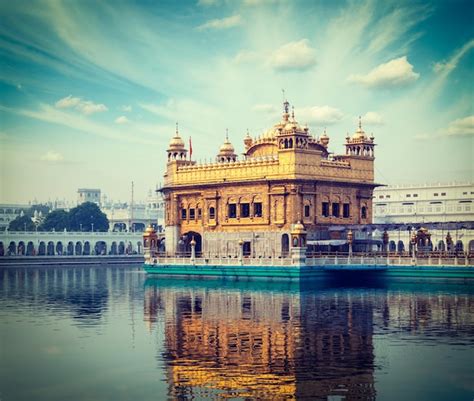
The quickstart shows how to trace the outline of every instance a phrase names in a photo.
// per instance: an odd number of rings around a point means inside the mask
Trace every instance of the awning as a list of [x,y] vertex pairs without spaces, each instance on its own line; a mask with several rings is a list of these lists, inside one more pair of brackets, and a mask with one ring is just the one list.
[[334,246],[338,246],[342,245],[347,244],[348,241],[346,240],[308,240],[307,243],[309,245],[315,245],[330,246],[328,245]]

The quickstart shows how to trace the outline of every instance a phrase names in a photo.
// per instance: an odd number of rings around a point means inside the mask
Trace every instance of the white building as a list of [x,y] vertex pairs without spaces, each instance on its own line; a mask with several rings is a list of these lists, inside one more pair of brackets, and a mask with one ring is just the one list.
[[164,203],[161,194],[149,192],[146,202],[139,202],[132,205],[128,203],[113,202],[107,201],[105,197],[101,209],[106,214],[109,221],[110,230],[115,231],[143,231],[150,224],[159,230],[164,226]]
[[374,191],[374,198],[373,203],[375,224],[385,224],[396,223],[400,224],[419,223],[474,222],[474,183],[452,183],[450,184],[433,184],[378,187]]
[[86,202],[90,202],[95,203],[99,206],[101,205],[101,190],[97,189],[79,188],[77,192],[78,193],[77,204],[79,205]]

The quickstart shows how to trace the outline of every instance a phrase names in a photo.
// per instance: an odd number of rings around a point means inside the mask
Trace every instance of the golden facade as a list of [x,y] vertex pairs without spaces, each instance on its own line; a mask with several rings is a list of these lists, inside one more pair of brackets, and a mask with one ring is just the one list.
[[324,238],[324,233],[328,226],[336,224],[341,225],[368,224],[372,222],[372,194],[374,185],[374,138],[366,135],[360,124],[353,136],[345,138],[346,155],[333,155],[328,151],[329,139],[325,131],[318,139],[311,135],[308,128],[299,125],[293,113],[289,114],[289,104],[285,101],[282,120],[255,140],[247,133],[244,139],[245,152],[242,159],[238,159],[233,146],[227,138],[221,147],[214,163],[199,163],[187,159],[187,149],[177,130],[169,145],[167,166],[162,190],[166,205],[165,221],[167,249],[170,253],[178,250],[182,239],[189,241],[191,236],[196,237],[198,251],[220,254],[235,254],[239,239],[249,244],[246,250],[262,255],[279,254],[285,251],[287,239],[293,225],[299,221],[303,223],[308,233],[308,239]]

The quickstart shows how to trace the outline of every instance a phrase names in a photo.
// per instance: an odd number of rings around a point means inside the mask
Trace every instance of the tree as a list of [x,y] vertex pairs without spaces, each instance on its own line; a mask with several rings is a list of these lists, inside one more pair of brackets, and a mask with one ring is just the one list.
[[109,227],[109,223],[106,216],[99,208],[95,203],[89,202],[85,202],[69,211],[69,230],[74,231],[78,231],[82,229],[84,231],[92,231],[92,226],[94,231],[108,231]]
[[48,205],[42,204],[34,204],[36,205],[31,205],[31,207],[27,210],[25,211],[25,215],[32,217],[34,216],[34,212],[37,211],[39,214],[41,211],[42,216],[44,217],[48,214],[51,209]]
[[25,215],[23,216],[19,216],[10,222],[8,229],[11,231],[35,231],[35,226],[33,222],[29,216]]
[[64,210],[56,210],[46,215],[46,216],[43,222],[39,225],[39,230],[44,231],[50,231],[54,230],[57,231],[61,231],[65,229],[69,229],[69,213]]

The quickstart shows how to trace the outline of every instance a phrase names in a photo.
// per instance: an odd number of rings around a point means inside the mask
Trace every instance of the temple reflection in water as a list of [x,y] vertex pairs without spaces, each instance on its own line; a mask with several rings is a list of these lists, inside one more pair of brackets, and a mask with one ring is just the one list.
[[189,399],[221,396],[227,398],[287,400],[292,399],[327,399],[328,395],[343,396],[345,400],[359,399],[375,399],[374,378],[374,358],[372,342],[372,310],[365,297],[339,296],[332,292],[315,294],[296,291],[282,291],[277,285],[270,290],[243,290],[238,288],[214,289],[199,287],[191,288],[156,287],[158,282],[148,281],[145,293],[145,319],[150,323],[155,320],[158,310],[163,308],[165,315],[165,358],[168,366],[168,379],[171,399]]

